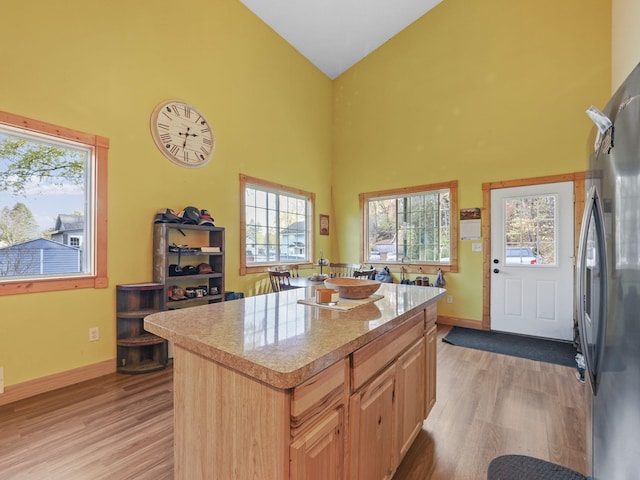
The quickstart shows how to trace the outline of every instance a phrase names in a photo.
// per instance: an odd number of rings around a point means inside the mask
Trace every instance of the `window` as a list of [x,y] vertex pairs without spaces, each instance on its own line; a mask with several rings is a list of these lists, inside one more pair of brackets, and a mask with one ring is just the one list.
[[415,265],[436,265],[447,271],[457,271],[457,246],[458,224],[455,215],[457,208],[457,181],[439,184],[428,185],[363,194],[360,197],[364,228],[363,257],[365,263],[395,263]]
[[509,198],[504,200],[505,222],[505,263],[509,264],[532,265],[556,265],[556,239],[556,215],[557,195],[543,195]]
[[315,194],[246,176],[240,174],[241,198],[241,274],[263,271],[270,266],[288,264],[298,265],[311,263],[313,248],[313,218]]
[[84,288],[99,288],[108,286],[106,274],[106,239],[107,213],[106,196],[108,139],[37,121],[0,111],[0,295]]

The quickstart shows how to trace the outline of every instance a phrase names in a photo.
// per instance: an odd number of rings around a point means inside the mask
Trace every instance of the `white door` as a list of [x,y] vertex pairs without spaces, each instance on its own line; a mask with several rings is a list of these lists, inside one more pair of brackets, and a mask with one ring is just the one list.
[[574,268],[573,245],[574,219],[573,182],[562,182],[491,190],[491,303],[490,310],[492,330],[563,340],[573,340],[573,294]]

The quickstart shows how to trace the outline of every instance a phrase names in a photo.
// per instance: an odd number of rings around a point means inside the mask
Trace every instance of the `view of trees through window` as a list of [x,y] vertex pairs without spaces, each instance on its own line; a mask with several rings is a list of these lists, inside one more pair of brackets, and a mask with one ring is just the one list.
[[308,261],[309,231],[309,213],[308,202],[306,198],[283,192],[274,191],[248,184],[245,189],[245,228],[246,264],[301,262]]
[[536,196],[513,198],[505,200],[505,231],[506,263],[512,263],[543,265],[552,265],[556,263],[556,195],[540,195]]
[[451,223],[451,202],[449,188],[427,192],[420,192],[409,195],[368,199],[367,208],[368,256],[367,261],[392,261],[415,263],[446,263],[450,261]]
[[41,135],[7,126],[0,126],[0,277],[9,279],[39,276],[52,276],[88,272],[90,267],[85,246],[88,242],[85,214],[89,190],[87,181],[92,150],[86,146],[64,141],[52,136]]

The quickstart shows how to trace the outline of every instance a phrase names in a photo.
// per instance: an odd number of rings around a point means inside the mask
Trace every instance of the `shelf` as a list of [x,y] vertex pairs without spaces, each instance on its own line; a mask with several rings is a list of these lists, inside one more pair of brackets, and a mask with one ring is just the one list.
[[127,319],[136,319],[143,318],[151,314],[156,313],[162,311],[161,309],[146,309],[142,310],[136,310],[128,312],[126,311],[120,311],[116,314],[118,318]]
[[203,278],[218,278],[222,277],[223,273],[212,272],[214,273],[201,274],[185,275],[181,275],[167,276],[168,281],[169,280],[181,280]]
[[209,295],[201,297],[188,298],[183,300],[168,300],[166,303],[167,309],[182,308],[189,306],[193,306],[196,304],[200,304],[209,303],[212,301],[219,301],[224,299],[224,295],[218,294],[214,295]]
[[121,291],[141,291],[156,290],[160,290],[163,288],[163,284],[155,282],[151,283],[127,284],[117,286],[117,289]]
[[[206,225],[162,224],[154,224],[153,251],[153,280],[164,285],[162,303],[162,310],[175,309],[224,301],[225,283],[225,228]],[[169,293],[174,285],[184,288],[206,286],[207,292],[217,288],[218,294],[172,301]],[[174,270],[169,266],[179,264],[183,269],[189,265],[196,267],[201,263],[205,263],[211,266],[212,272],[186,275],[170,275]],[[221,251],[215,252],[190,251],[182,252],[168,250],[172,245],[182,245],[188,248],[217,247]]]
[[150,345],[162,344],[165,340],[155,335],[148,333],[150,334],[144,334],[136,337],[132,337],[120,339],[117,340],[117,345],[124,347],[137,347],[141,346]]
[[167,366],[161,363],[152,361],[148,361],[130,367],[126,366],[119,366],[117,370],[121,373],[130,374],[140,374],[149,373],[157,371],[162,370]]
[[168,361],[166,340],[144,330],[144,318],[148,315],[164,310],[163,303],[165,292],[165,284],[157,282],[136,284],[116,285],[116,292],[117,370],[121,373],[131,374],[136,373],[146,373],[164,368]]
[[215,226],[207,225],[180,224],[172,223],[159,223],[153,225],[158,225],[173,229],[180,231],[181,230],[195,230],[202,231],[206,230],[211,231],[215,231],[224,230],[224,228]]

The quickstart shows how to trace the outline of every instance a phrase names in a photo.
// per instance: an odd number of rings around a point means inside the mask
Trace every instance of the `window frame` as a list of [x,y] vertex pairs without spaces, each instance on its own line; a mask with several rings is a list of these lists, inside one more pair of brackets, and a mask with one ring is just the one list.
[[[240,174],[240,249],[240,275],[265,272],[277,266],[297,266],[303,268],[312,268],[314,255],[315,241],[315,193],[310,192],[242,174]],[[259,187],[285,194],[291,194],[305,197],[309,203],[310,212],[308,229],[309,235],[309,245],[307,250],[310,260],[298,262],[262,262],[258,265],[247,265],[246,258],[246,206],[245,202],[247,185]]]
[[93,254],[94,270],[93,274],[72,275],[58,278],[33,278],[18,280],[0,280],[0,296],[44,292],[59,291],[88,288],[108,288],[107,263],[107,219],[108,207],[107,203],[108,159],[109,139],[101,136],[86,133],[64,127],[6,112],[0,111],[0,124],[38,134],[42,134],[82,144],[93,150],[95,175],[94,183],[93,220],[94,227],[93,246]]
[[[359,194],[360,224],[360,262],[377,266],[388,266],[393,270],[395,266],[399,272],[402,266],[406,273],[435,273],[439,268],[444,272],[458,272],[458,234],[459,230],[458,199],[458,180],[453,181],[392,189]],[[415,194],[426,193],[449,188],[450,196],[450,260],[448,264],[436,262],[405,262],[401,260],[391,261],[387,260],[373,261],[368,260],[368,200],[384,197],[396,197],[409,196]]]

